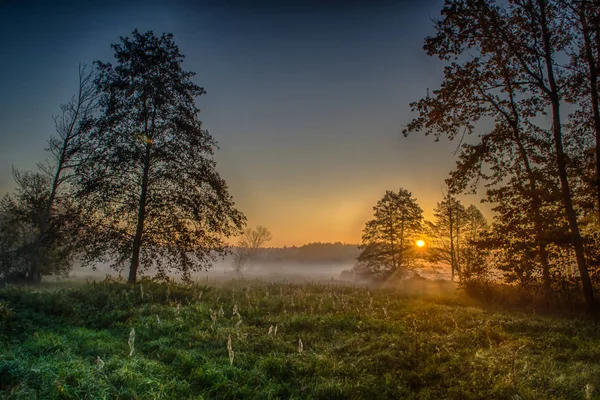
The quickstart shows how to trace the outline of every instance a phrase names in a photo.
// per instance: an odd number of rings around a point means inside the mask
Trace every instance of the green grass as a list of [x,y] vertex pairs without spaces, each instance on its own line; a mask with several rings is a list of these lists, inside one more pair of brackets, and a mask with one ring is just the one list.
[[[160,284],[147,281],[133,286],[113,282],[93,283],[57,290],[8,287],[0,290],[0,397],[7,399],[166,399],[242,398],[257,399],[379,399],[485,399],[573,399],[600,398],[600,329],[590,317],[542,316],[529,313],[478,308],[466,299],[453,294],[420,296],[400,290],[356,288],[331,284],[299,284],[235,281],[215,286]],[[226,342],[230,335],[235,358],[231,366]],[[135,331],[134,353],[131,357],[128,341],[132,327]],[[267,334],[270,326],[277,327],[277,336]],[[232,314],[236,303],[241,317]],[[302,354],[298,350],[299,338],[303,344]],[[103,362],[102,368],[96,361],[98,356]]]

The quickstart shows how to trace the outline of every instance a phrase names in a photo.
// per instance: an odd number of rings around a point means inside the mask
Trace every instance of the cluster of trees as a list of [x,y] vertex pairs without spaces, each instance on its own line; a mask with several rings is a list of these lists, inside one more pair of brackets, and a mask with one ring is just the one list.
[[224,238],[240,234],[245,225],[245,217],[236,209],[225,182],[216,172],[213,157],[216,142],[202,125],[195,99],[206,92],[192,81],[193,73],[182,69],[183,57],[170,34],[154,35],[151,31],[143,34],[137,31],[111,46],[115,52],[116,65],[97,61],[94,69],[80,67],[78,94],[61,108],[61,114],[55,118],[56,134],[49,140],[50,162],[40,165],[37,171],[13,172],[17,186],[15,193],[0,200],[0,276],[7,278],[19,277],[35,283],[44,276],[68,272],[76,259],[85,264],[102,261],[119,270],[129,266],[129,281],[134,283],[140,270],[154,267],[162,277],[170,270],[178,270],[186,280],[191,272],[205,267],[228,251]]
[[[489,251],[496,266],[504,272],[506,279],[525,285],[540,285],[548,293],[561,282],[578,280],[588,307],[594,307],[594,286],[599,280],[600,154],[600,4],[595,0],[516,0],[508,2],[489,0],[446,0],[441,17],[435,24],[436,34],[425,41],[425,51],[446,62],[443,81],[438,89],[411,105],[417,115],[404,130],[405,135],[416,132],[434,135],[436,140],[443,136],[461,141],[459,160],[448,180],[451,194],[474,192],[483,184],[485,188],[485,200],[494,205],[495,217],[489,232],[480,244],[480,249]],[[493,126],[487,132],[481,129],[489,124]]]
[[[488,279],[491,267],[489,251],[482,248],[482,244],[490,230],[485,217],[473,204],[465,208],[458,199],[448,193],[435,209],[433,221],[424,221],[423,211],[411,193],[401,187],[398,192],[388,190],[373,208],[373,219],[367,222],[363,231],[362,243],[359,247],[362,251],[358,257],[355,272],[386,279],[403,277],[407,271],[414,268],[419,260],[445,264],[450,266],[453,281],[457,275],[459,281],[466,282],[475,279]],[[419,240],[426,248],[419,248]]]

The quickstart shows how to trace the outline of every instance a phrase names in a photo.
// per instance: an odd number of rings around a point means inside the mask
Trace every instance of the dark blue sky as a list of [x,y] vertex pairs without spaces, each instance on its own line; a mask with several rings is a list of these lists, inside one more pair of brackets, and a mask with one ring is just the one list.
[[111,44],[134,31],[172,32],[186,59],[184,67],[197,73],[195,81],[208,91],[198,100],[203,122],[220,144],[216,157],[220,173],[227,181],[238,206],[247,215],[250,225],[264,224],[274,232],[273,245],[300,244],[312,241],[359,242],[363,224],[371,217],[372,207],[387,189],[403,187],[413,192],[428,216],[441,196],[443,181],[454,164],[455,143],[433,143],[432,139],[416,136],[404,139],[399,132],[410,118],[409,103],[423,96],[428,88],[435,88],[441,80],[442,64],[422,51],[423,38],[433,33],[431,19],[438,16],[442,0],[381,2],[373,1],[231,2],[152,1],[130,2],[36,2],[0,0],[0,34],[3,39],[0,76],[0,193],[12,189],[11,164],[18,168],[31,168],[44,158],[45,142],[53,130],[52,116],[76,91],[78,64],[112,60]]

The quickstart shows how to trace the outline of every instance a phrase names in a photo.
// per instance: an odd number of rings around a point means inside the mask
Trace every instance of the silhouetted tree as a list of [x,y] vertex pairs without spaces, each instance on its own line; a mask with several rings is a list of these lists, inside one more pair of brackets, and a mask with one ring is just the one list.
[[[0,202],[0,273],[6,277],[19,276],[30,282],[39,282],[43,276],[67,274],[70,270],[78,248],[79,221],[77,211],[66,196],[55,196],[53,211],[49,219],[46,214],[50,195],[52,178],[40,172],[21,172],[14,169],[13,174],[17,187],[14,195],[6,195]],[[45,237],[43,258],[39,259],[39,239],[42,229],[45,229]]]
[[[412,106],[421,115],[409,125],[405,133],[426,128],[428,132],[437,130],[436,135],[446,134],[453,139],[464,126],[464,133],[472,133],[479,118],[492,116],[496,123],[496,127],[477,144],[464,146],[459,167],[452,177],[459,188],[467,181],[484,177],[497,185],[516,173],[510,168],[511,160],[520,159],[518,169],[526,174],[527,186],[520,184],[530,201],[538,251],[546,276],[549,271],[544,228],[542,222],[543,198],[534,193],[542,190],[539,172],[551,159],[558,179],[562,201],[562,208],[568,224],[586,301],[590,308],[594,305],[594,297],[586,263],[582,239],[574,206],[565,151],[561,109],[566,91],[568,74],[556,59],[568,50],[571,38],[569,29],[565,29],[558,4],[547,0],[517,0],[501,6],[491,0],[447,0],[442,13],[443,17],[436,25],[437,35],[426,40],[425,48],[429,53],[449,62],[445,70],[446,79],[433,98],[426,98]],[[534,117],[549,112],[553,122],[547,131],[534,123]],[[544,145],[545,134],[548,130],[552,152]],[[492,170],[486,171],[481,168],[483,161],[489,162]],[[461,175],[461,167],[471,172]],[[544,150],[538,153],[535,148]]]
[[184,279],[189,279],[190,273],[204,267],[208,268],[217,256],[227,254],[228,248],[223,238],[239,234],[245,223],[245,218],[235,207],[225,182],[216,171],[213,153],[217,143],[202,126],[194,99],[206,92],[190,80],[195,74],[182,69],[183,57],[174,41],[172,34],[154,35],[151,31],[143,34],[135,30],[131,37],[121,38],[121,43],[112,45],[117,63],[114,67],[109,63],[97,62],[98,77],[95,82],[99,92],[100,114],[89,133],[89,152],[85,163],[78,167],[78,197],[86,209],[86,222],[95,233],[94,238],[88,245],[88,258],[111,261],[114,267],[122,267],[129,263],[129,282],[135,282],[140,267],[156,267],[160,277],[172,269],[180,271]]
[[570,120],[576,131],[576,135],[588,135],[592,137],[595,156],[594,168],[595,172],[592,186],[595,193],[596,212],[600,222],[600,81],[600,2],[596,0],[557,0],[561,12],[561,16],[566,22],[566,27],[571,33],[573,37],[570,52],[571,62],[569,70],[572,76],[569,87],[569,91],[566,96],[569,101],[576,104],[580,107],[570,115]]
[[66,104],[61,105],[61,114],[54,117],[56,135],[50,137],[48,150],[51,154],[51,161],[47,164],[40,164],[40,167],[49,178],[49,193],[46,203],[42,206],[43,211],[40,220],[38,237],[32,250],[32,261],[29,276],[33,278],[39,276],[38,270],[42,269],[49,243],[53,239],[48,237],[48,229],[57,204],[57,197],[62,186],[73,177],[72,172],[75,166],[82,161],[78,158],[83,154],[82,150],[86,139],[84,134],[87,129],[97,105],[96,100],[96,89],[93,83],[94,72],[80,64],[79,71],[79,85],[77,94]]
[[451,278],[453,281],[456,273],[461,280],[460,248],[463,235],[464,237],[463,228],[467,223],[466,211],[463,205],[456,198],[449,194],[444,196],[443,201],[438,203],[434,211],[434,221],[428,224],[431,243],[429,247],[430,258],[435,262],[443,261],[451,265]]
[[470,205],[465,211],[464,239],[462,249],[462,273],[461,280],[465,282],[473,280],[483,280],[487,279],[490,271],[489,252],[480,245],[481,241],[489,231],[489,226],[486,219],[479,209],[475,205]]
[[374,218],[366,223],[363,233],[361,246],[362,252],[358,257],[359,267],[379,276],[387,277],[393,274],[402,275],[409,266],[411,259],[411,250],[414,246],[415,236],[422,231],[422,210],[410,192],[402,188],[397,192],[387,190],[383,198],[373,207],[374,213]]
[[485,249],[479,247],[479,243],[484,233],[488,231],[487,221],[479,209],[471,204],[467,209],[452,194],[447,194],[434,210],[434,222],[427,222],[430,244],[428,250],[430,260],[434,262],[445,262],[451,266],[452,278],[457,274],[461,282],[477,279],[483,279],[488,272],[489,266],[488,258],[489,252]]
[[235,272],[241,275],[245,264],[256,256],[261,246],[272,239],[272,233],[265,227],[260,225],[255,228],[246,228],[243,233],[243,234],[238,243],[233,255],[233,266]]

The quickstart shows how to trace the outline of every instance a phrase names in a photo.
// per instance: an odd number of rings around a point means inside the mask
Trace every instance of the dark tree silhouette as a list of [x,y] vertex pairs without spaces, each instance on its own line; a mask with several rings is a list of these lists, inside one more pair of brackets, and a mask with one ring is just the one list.
[[467,224],[467,217],[465,207],[456,198],[447,193],[442,202],[438,203],[434,211],[435,222],[428,224],[432,243],[429,247],[430,256],[433,261],[443,261],[449,263],[451,267],[451,279],[455,280],[456,273],[461,281],[460,248],[464,234],[463,229]]
[[484,280],[489,278],[490,266],[489,258],[490,254],[487,250],[482,248],[480,244],[484,237],[489,231],[489,226],[486,219],[479,209],[475,205],[471,205],[465,209],[465,218],[466,223],[463,230],[463,243],[461,256],[462,262],[462,275],[461,277],[464,282],[468,282],[472,280]]
[[[56,195],[53,204],[53,211],[49,218],[46,214],[51,194],[52,178],[41,172],[21,172],[14,169],[13,174],[17,187],[14,194],[5,196],[0,202],[0,274],[9,279],[18,276],[30,282],[39,282],[43,276],[67,274],[70,270],[78,248],[78,234],[80,229],[78,214],[68,197]],[[39,239],[43,228],[45,232],[43,259],[39,259]]]
[[[464,147],[457,173],[452,176],[460,190],[469,179],[488,178],[498,185],[505,180],[512,164],[505,162],[516,157],[520,159],[518,169],[527,178],[526,187],[521,176],[513,184],[520,185],[523,193],[529,197],[540,259],[546,279],[549,275],[544,226],[542,221],[543,197],[535,193],[553,192],[551,188],[542,188],[539,172],[552,160],[562,200],[562,208],[568,225],[580,275],[585,299],[589,307],[593,307],[594,297],[586,262],[582,238],[574,205],[565,149],[561,110],[567,91],[569,74],[557,61],[560,55],[567,52],[572,39],[570,30],[566,28],[558,2],[545,0],[518,0],[502,6],[491,0],[447,0],[442,11],[442,19],[436,23],[437,35],[426,40],[425,48],[429,53],[449,62],[445,70],[446,80],[432,98],[426,98],[414,105],[420,116],[410,124],[405,133],[422,129],[454,137],[465,127],[464,133],[473,133],[476,121],[484,117],[494,117],[496,125],[491,133],[482,137],[480,143]],[[548,130],[535,126],[533,118],[546,112],[551,115],[552,123]],[[492,168],[488,176],[481,167],[483,161],[491,161]],[[551,149],[546,146],[545,133],[549,133]],[[462,174],[460,168],[468,170],[469,174]],[[553,184],[550,179],[543,182]]]
[[573,103],[577,103],[580,108],[570,115],[571,122],[577,129],[579,135],[584,134],[593,137],[595,158],[595,174],[593,188],[596,198],[596,212],[600,223],[600,81],[600,2],[596,0],[557,0],[561,11],[561,15],[567,22],[567,27],[573,36],[572,46],[570,50],[571,64],[569,70],[571,77],[567,98]]
[[241,275],[246,264],[249,261],[256,257],[261,246],[272,239],[272,233],[265,227],[260,225],[255,228],[246,228],[243,233],[243,234],[238,243],[233,255],[233,266],[236,273]]
[[82,161],[78,158],[83,154],[82,149],[86,144],[85,132],[90,124],[92,116],[97,106],[97,97],[95,87],[93,83],[94,72],[83,65],[79,65],[79,85],[77,94],[66,104],[61,105],[61,113],[54,117],[56,134],[50,138],[48,150],[51,154],[51,162],[45,165],[41,163],[40,167],[49,178],[49,194],[46,202],[42,207],[43,211],[39,221],[39,230],[38,237],[32,250],[33,256],[28,276],[33,280],[39,280],[41,271],[46,258],[46,254],[53,239],[47,236],[50,223],[56,210],[57,197],[64,184],[72,180],[74,167]]
[[160,277],[172,269],[180,271],[184,279],[189,279],[191,272],[210,266],[211,262],[229,251],[223,238],[239,234],[245,223],[245,218],[235,207],[225,182],[216,171],[213,156],[216,142],[202,126],[194,99],[206,92],[192,81],[193,73],[182,69],[183,58],[170,33],[157,37],[151,31],[143,34],[135,30],[131,37],[121,38],[121,44],[113,44],[117,66],[97,61],[98,76],[96,80],[101,114],[90,131],[87,162],[78,167],[78,197],[86,207],[86,223],[95,234],[88,244],[88,258],[110,260],[115,268],[122,268],[129,262],[129,282],[135,282],[140,266],[156,268]]
[[387,190],[382,199],[373,207],[374,213],[374,218],[366,223],[363,233],[361,246],[362,252],[358,257],[359,267],[381,276],[386,277],[394,274],[401,275],[409,267],[411,259],[411,250],[414,246],[415,235],[421,232],[422,226],[422,210],[410,192],[402,188],[397,192]]

